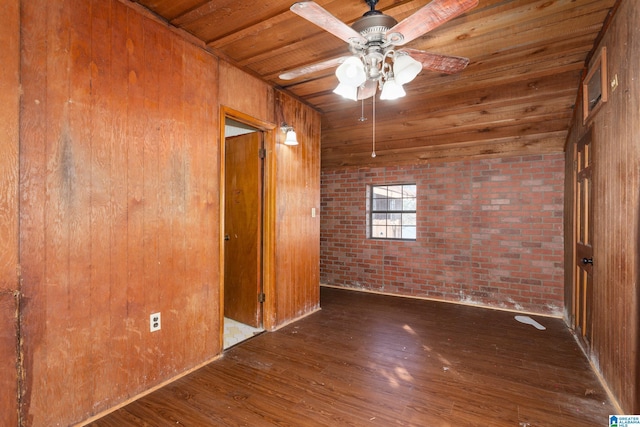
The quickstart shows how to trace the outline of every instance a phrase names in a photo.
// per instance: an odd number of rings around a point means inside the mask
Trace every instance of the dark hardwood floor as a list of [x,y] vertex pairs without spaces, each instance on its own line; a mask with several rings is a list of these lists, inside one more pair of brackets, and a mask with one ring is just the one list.
[[608,415],[616,412],[584,355],[561,320],[541,317],[534,318],[547,328],[543,331],[516,321],[513,313],[466,306],[322,288],[321,311],[273,333],[265,333],[228,350],[221,359],[94,422],[92,426],[456,426],[576,427],[608,425]]

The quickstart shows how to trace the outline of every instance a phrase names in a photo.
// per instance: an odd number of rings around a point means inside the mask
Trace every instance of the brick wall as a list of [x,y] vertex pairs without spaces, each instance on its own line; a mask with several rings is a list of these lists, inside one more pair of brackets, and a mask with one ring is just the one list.
[[[561,315],[563,304],[563,234],[564,154],[554,154],[419,165],[323,171],[321,193],[321,280],[323,284],[398,294],[431,298],[555,315]],[[387,241],[366,239],[366,209],[367,185],[413,183],[417,184],[418,199],[417,214],[417,239],[413,241]]]

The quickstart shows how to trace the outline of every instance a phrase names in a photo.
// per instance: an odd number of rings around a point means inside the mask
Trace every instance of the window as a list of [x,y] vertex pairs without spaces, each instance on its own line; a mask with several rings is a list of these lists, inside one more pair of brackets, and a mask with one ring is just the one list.
[[370,186],[369,215],[368,221],[369,225],[369,237],[375,239],[391,239],[412,240],[416,239],[416,184],[404,184],[400,185]]
[[592,118],[596,111],[601,107],[603,103],[607,102],[608,94],[607,83],[608,85],[607,68],[606,47],[603,47],[584,80],[582,85],[583,107],[583,123]]

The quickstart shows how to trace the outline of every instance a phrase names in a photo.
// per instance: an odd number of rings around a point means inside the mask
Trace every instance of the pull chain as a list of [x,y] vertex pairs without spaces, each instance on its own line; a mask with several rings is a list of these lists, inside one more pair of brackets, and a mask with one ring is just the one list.
[[363,122],[367,120],[366,116],[365,118],[364,115],[364,99],[362,99],[361,116],[358,120],[358,121]]
[[375,140],[376,136],[375,131],[376,112],[375,111],[375,101],[376,97],[374,93],[373,100],[373,106],[372,113],[373,117],[372,122],[373,126],[372,145],[372,150],[371,157],[374,158],[376,157],[375,146]]

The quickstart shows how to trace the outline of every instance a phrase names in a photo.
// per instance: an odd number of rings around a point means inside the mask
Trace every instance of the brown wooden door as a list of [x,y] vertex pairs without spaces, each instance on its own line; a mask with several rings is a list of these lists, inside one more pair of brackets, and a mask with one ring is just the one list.
[[262,319],[260,298],[262,282],[262,185],[263,167],[259,152],[262,147],[262,132],[256,132],[225,139],[225,237],[224,274],[224,316],[255,327],[261,327]]
[[592,222],[592,171],[593,165],[592,154],[591,133],[589,132],[577,143],[576,164],[576,182],[575,193],[576,210],[575,233],[576,239],[575,246],[576,250],[573,307],[574,327],[588,348],[591,342],[591,326],[592,288],[593,251],[592,244],[593,227]]

